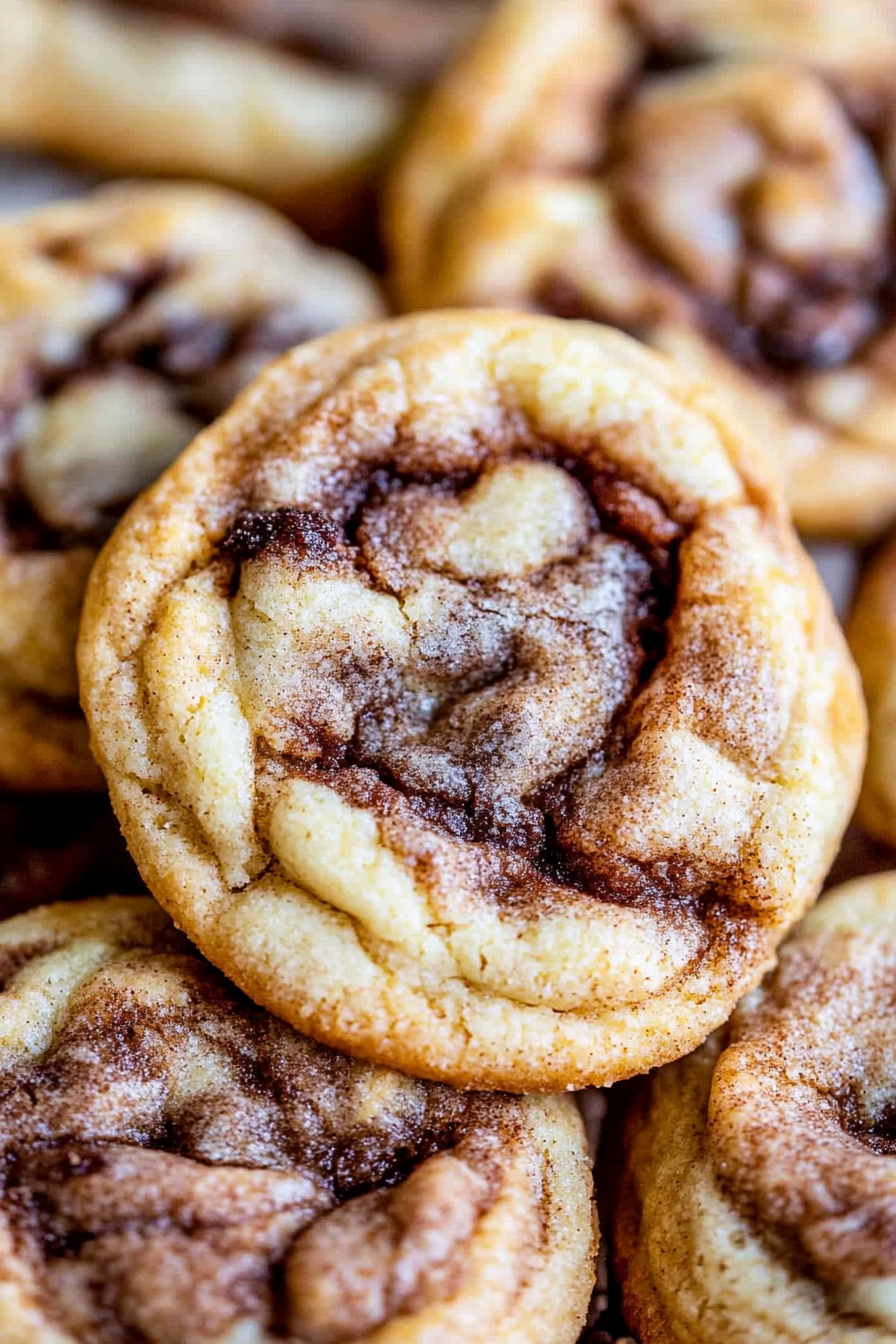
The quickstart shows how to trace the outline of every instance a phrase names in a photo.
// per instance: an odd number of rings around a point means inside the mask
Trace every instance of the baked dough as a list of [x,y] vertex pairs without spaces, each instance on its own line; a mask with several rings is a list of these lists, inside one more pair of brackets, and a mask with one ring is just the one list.
[[193,18],[208,20],[276,46],[340,68],[374,77],[393,87],[414,89],[431,81],[464,41],[473,35],[491,0],[130,0],[134,4]]
[[696,1053],[651,1077],[628,1118],[625,1163],[614,1228],[617,1263],[629,1325],[644,1344],[890,1344],[896,1334],[896,1188],[892,1061],[894,1048],[893,985],[896,972],[896,872],[850,882],[824,897],[781,951],[779,968],[739,1006],[731,1023]]
[[809,532],[859,538],[875,535],[896,518],[896,328],[893,321],[893,250],[896,9],[880,0],[850,4],[848,22],[840,4],[785,0],[760,5],[739,0],[641,0],[623,10],[600,0],[556,0],[547,23],[541,0],[505,0],[458,66],[445,78],[417,123],[392,179],[386,223],[397,300],[406,309],[452,305],[520,307],[613,323],[674,356],[691,376],[710,382],[757,435],[775,448],[798,526]]
[[368,211],[370,189],[405,115],[405,96],[382,81],[248,41],[241,35],[100,0],[11,0],[0,8],[0,141],[87,160],[115,173],[171,175],[219,180],[286,210],[312,231],[331,237],[346,230],[357,216]]
[[215,188],[134,184],[103,189],[83,200],[50,206],[0,226],[0,784],[21,789],[99,788],[103,782],[88,752],[86,728],[78,710],[74,647],[83,589],[97,549],[126,503],[161,472],[193,437],[272,356],[305,337],[382,313],[377,286],[357,262],[314,248],[289,224],[263,207]]
[[5,1167],[0,1206],[0,1336],[10,1344],[274,1344],[493,1344],[574,1344],[588,1307],[595,1237],[590,1175],[581,1120],[571,1100],[462,1094],[351,1060],[308,1040],[244,999],[203,960],[148,898],[109,898],[46,908],[0,924],[0,1142]]
[[869,713],[870,730],[868,760],[856,818],[866,830],[892,845],[896,845],[896,537],[892,537],[872,560],[861,579],[847,629],[848,639],[861,674]]
[[816,573],[798,545],[763,457],[671,364],[613,331],[536,316],[434,313],[343,332],[296,350],[269,369],[128,513],[93,570],[78,657],[93,745],[129,845],[148,887],[207,956],[256,1000],[318,1039],[405,1070],[467,1086],[546,1090],[613,1081],[684,1053],[707,1036],[771,962],[776,943],[815,897],[853,805],[864,751],[864,715],[854,670]]

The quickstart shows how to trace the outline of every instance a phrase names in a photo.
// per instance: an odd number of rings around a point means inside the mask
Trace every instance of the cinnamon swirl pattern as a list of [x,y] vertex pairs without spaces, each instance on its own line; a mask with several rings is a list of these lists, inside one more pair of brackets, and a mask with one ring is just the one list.
[[875,556],[862,577],[848,625],[848,639],[861,674],[869,715],[870,730],[868,759],[857,814],[862,827],[880,839],[896,846],[896,540],[895,536]]
[[670,364],[617,333],[548,318],[461,314],[425,315],[338,334],[298,349],[269,369],[128,513],[93,570],[78,661],[93,742],[129,845],[149,887],[203,952],[253,998],[316,1038],[409,1071],[465,1085],[540,1091],[615,1080],[686,1052],[718,1025],[769,964],[777,942],[815,896],[852,807],[864,750],[864,721],[855,672],[815,572],[798,546],[761,454]]
[[[368,201],[372,181],[404,117],[405,95],[382,80],[248,40],[241,34],[150,11],[156,7],[99,0],[15,0],[0,7],[0,140],[87,160],[114,172],[174,175],[211,179],[236,187],[288,211],[309,229],[330,235],[347,227]],[[230,10],[251,27],[277,26],[275,5],[182,2],[183,11]],[[279,6],[285,22],[289,6]]]
[[691,375],[709,381],[778,453],[797,524],[808,531],[862,538],[875,534],[896,517],[896,342],[893,238],[896,12],[875,0],[852,8],[848,24],[839,5],[708,3],[703,0],[645,0],[625,9],[596,0],[558,0],[547,23],[540,0],[505,0],[470,51],[439,89],[419,122],[395,174],[387,223],[398,299],[407,308],[457,305],[522,307],[613,323],[673,355]]
[[234,1344],[238,1340],[292,1344],[408,1344],[436,1339],[449,1343],[573,1344],[584,1318],[591,1286],[594,1232],[582,1122],[571,1100],[461,1094],[350,1060],[308,1040],[243,998],[199,957],[148,898],[109,898],[41,909],[0,925],[0,1144],[4,1158],[0,1206],[0,1334],[18,1344]]
[[88,752],[86,729],[78,708],[74,647],[84,586],[98,547],[129,500],[153,480],[269,359],[297,340],[382,312],[374,281],[353,260],[312,248],[290,225],[261,206],[217,190],[188,186],[132,185],[106,189],[82,201],[54,205],[0,226],[0,783],[21,789],[99,787],[103,781]]
[[729,1026],[691,1056],[657,1073],[645,1085],[628,1122],[625,1171],[615,1226],[617,1260],[629,1322],[644,1344],[715,1344],[719,1340],[798,1344],[820,1341],[883,1344],[896,1334],[896,1174],[893,1169],[893,994],[896,977],[896,874],[890,872],[847,884],[822,899],[781,952],[779,967],[763,986],[741,1002]]

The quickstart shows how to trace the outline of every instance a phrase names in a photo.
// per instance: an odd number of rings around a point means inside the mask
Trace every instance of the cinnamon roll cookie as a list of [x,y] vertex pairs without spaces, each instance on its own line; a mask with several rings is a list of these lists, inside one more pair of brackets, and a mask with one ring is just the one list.
[[546,1090],[611,1081],[684,1053],[717,1026],[770,962],[778,940],[816,894],[853,804],[863,753],[864,718],[854,670],[816,574],[796,542],[763,460],[671,365],[617,333],[548,318],[461,314],[425,315],[341,333],[296,350],[266,372],[128,513],[97,563],[86,602],[78,659],[92,739],[128,842],[149,888],[206,955],[256,1000],[318,1039],[405,1070],[469,1086]]
[[627,1321],[644,1344],[871,1344],[896,1338],[896,1187],[893,1090],[893,996],[896,979],[896,872],[848,883],[822,899],[782,950],[777,970],[739,1006],[730,1024],[694,1054],[650,1077],[628,1119],[625,1167],[614,1232]]
[[397,297],[406,308],[455,305],[523,307],[617,324],[677,358],[690,374],[715,384],[739,417],[777,449],[798,526],[812,532],[865,538],[896,518],[896,345],[894,220],[896,96],[896,10],[875,0],[849,7],[791,0],[776,5],[698,0],[644,0],[627,7],[604,0],[556,0],[547,16],[541,0],[506,0],[419,120],[393,181],[387,223]]
[[[358,212],[404,117],[405,97],[382,81],[258,44],[239,34],[144,10],[144,5],[95,0],[6,0],[0,7],[0,141],[82,159],[116,172],[177,175],[222,181],[287,210],[308,227],[332,236]],[[183,9],[200,7],[184,0]]]
[[109,898],[45,908],[0,924],[0,1146],[3,1156],[0,1214],[0,1336],[17,1344],[249,1344],[411,1344],[437,1340],[449,1344],[573,1344],[585,1317],[593,1274],[591,1182],[581,1123],[571,1099],[462,1094],[353,1061],[305,1038],[241,997],[179,936],[153,901]]
[[873,559],[861,579],[848,626],[848,638],[862,677],[870,724],[869,753],[857,816],[861,825],[878,838],[896,846],[896,539],[894,535]]
[[89,754],[85,726],[78,709],[74,646],[84,585],[98,546],[127,502],[157,476],[192,438],[272,356],[299,339],[382,312],[374,281],[353,260],[312,248],[291,226],[259,205],[217,190],[190,186],[129,185],[101,190],[88,199],[54,205],[0,226],[0,783],[21,789],[99,787],[103,781]]

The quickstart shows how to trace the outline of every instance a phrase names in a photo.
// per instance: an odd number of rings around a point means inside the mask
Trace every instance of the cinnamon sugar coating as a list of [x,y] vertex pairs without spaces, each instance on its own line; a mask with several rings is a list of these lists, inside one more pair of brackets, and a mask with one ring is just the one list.
[[0,226],[0,783],[21,789],[98,788],[102,781],[88,750],[86,731],[78,707],[74,647],[84,586],[98,547],[127,503],[156,477],[269,359],[300,339],[382,312],[373,280],[351,259],[312,248],[291,226],[259,205],[207,187],[137,184],[103,189],[85,200],[48,207]]
[[661,1071],[645,1084],[627,1123],[627,1149],[614,1232],[627,1318],[644,1344],[731,1340],[874,1344],[892,1339],[896,1328],[896,1190],[893,1079],[893,993],[896,974],[896,874],[886,873],[848,883],[825,896],[782,949],[778,969],[740,1004],[729,1025],[693,1055]]
[[579,1114],[568,1100],[462,1094],[350,1060],[299,1035],[245,999],[201,958],[148,898],[109,898],[38,910],[0,925],[0,1145],[4,1154],[0,1206],[0,1333],[19,1344],[205,1344],[281,1340],[284,1344],[495,1339],[572,1344],[583,1322],[592,1280],[593,1231],[588,1164]]
[[861,674],[869,715],[869,753],[857,815],[862,826],[873,835],[891,844],[896,844],[896,539],[890,539],[873,558],[862,576],[847,627],[848,640]]
[[550,318],[435,314],[345,332],[295,351],[271,368],[125,517],[94,570],[82,628],[79,670],[94,745],[131,850],[150,889],[209,957],[258,1001],[317,1038],[403,1069],[465,1085],[545,1090],[613,1081],[684,1053],[717,1026],[768,965],[778,940],[815,897],[852,807],[863,755],[864,719],[854,670],[816,575],[797,544],[761,453],[665,361],[615,333]]
[[396,294],[404,308],[483,305],[531,309],[615,324],[676,358],[691,376],[713,383],[736,414],[775,448],[798,526],[810,532],[867,538],[896,518],[892,464],[896,418],[893,248],[896,15],[882,0],[851,6],[849,24],[828,0],[760,6],[736,0],[643,0],[626,7],[601,0],[559,0],[547,26],[539,0],[506,0],[425,108],[393,175],[387,219]]

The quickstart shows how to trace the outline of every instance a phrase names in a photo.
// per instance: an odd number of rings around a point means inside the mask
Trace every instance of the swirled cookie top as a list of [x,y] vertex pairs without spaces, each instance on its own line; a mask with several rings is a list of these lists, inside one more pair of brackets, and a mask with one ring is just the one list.
[[[548,312],[611,322],[646,338],[663,322],[687,322],[749,370],[775,383],[841,369],[861,357],[882,380],[892,376],[893,263],[893,82],[885,71],[896,50],[896,23],[876,0],[857,8],[855,28],[847,41],[834,11],[815,4],[759,14],[754,5],[648,1],[619,5],[563,0],[551,44],[540,40],[537,10],[509,4],[432,107],[398,177],[395,227],[398,264],[431,271],[436,292],[426,302],[527,303]],[[804,410],[836,426],[846,387],[811,384],[804,389]],[[478,127],[480,140],[462,163],[453,145],[474,140],[466,124],[465,90],[479,82],[491,114]],[[518,101],[514,81],[528,60],[534,65],[530,97]],[[419,214],[428,239],[416,256]],[[506,237],[508,253],[497,266],[493,257]],[[469,244],[484,238],[481,255]]]
[[[198,572],[178,583],[160,603],[140,657],[141,707],[166,784],[198,815],[230,882],[239,886],[269,863],[267,843],[292,873],[301,827],[284,800],[322,787],[374,815],[385,839],[422,878],[529,902],[604,893],[619,901],[707,896],[719,880],[740,883],[740,854],[770,794],[774,759],[787,731],[801,654],[786,651],[794,557],[770,542],[750,492],[720,425],[663,386],[668,370],[622,339],[544,324],[507,359],[507,384],[499,394],[490,365],[448,319],[435,322],[432,364],[408,331],[404,369],[387,348],[285,430],[276,409],[263,430],[249,401],[209,448],[229,482],[215,517],[226,524]],[[227,716],[232,766],[226,796],[211,786],[205,734],[217,712]],[[561,383],[581,364],[580,406],[551,383],[559,375],[551,360],[537,374],[526,360],[550,354],[562,332],[568,359]],[[609,376],[605,426],[586,391],[601,359],[595,345],[620,364]],[[530,419],[514,403],[515,356],[532,376]],[[562,415],[582,416],[591,428],[546,427],[556,409],[533,405],[551,392]],[[200,624],[221,656],[198,667],[194,645]],[[435,392],[441,372],[462,390],[456,407]],[[256,397],[276,397],[291,375],[283,365]],[[500,342],[504,319],[484,320],[483,341]],[[650,796],[656,811],[647,825],[641,812]],[[444,440],[449,404],[458,420]]]
[[779,970],[737,1010],[727,1046],[716,1067],[709,1110],[709,1155],[724,1186],[747,1215],[754,1218],[768,1240],[837,1295],[841,1306],[896,1324],[896,1182],[896,1099],[893,1087],[893,1002],[896,991],[896,952],[893,874],[854,881],[824,900],[782,951]]
[[2,1247],[0,1320],[11,1330],[41,1321],[55,1339],[114,1344],[141,1339],[155,1344],[252,1338],[335,1344],[444,1299],[475,1275],[467,1258],[481,1220],[503,1192],[524,1228],[511,1255],[528,1256],[538,1243],[540,1186],[530,1155],[518,1165],[527,1140],[518,1102],[493,1095],[466,1096],[353,1061],[306,1039],[243,998],[201,959],[148,899],[110,899],[39,911],[0,927],[0,1022],[2,1026],[0,1241]]
[[[672,364],[608,329],[525,315],[462,312],[421,315],[339,333],[297,349],[269,368],[129,513],[92,571],[79,650],[81,682],[96,751],[154,891],[196,940],[250,992],[303,1026],[313,1021],[291,996],[316,923],[357,958],[346,978],[374,975],[441,1012],[442,986],[456,983],[483,1011],[502,1000],[541,1025],[559,1011],[587,1034],[597,1005],[636,1005],[674,990],[692,1013],[689,975],[712,1002],[711,982],[745,984],[782,926],[813,890],[845,801],[826,781],[855,778],[863,728],[854,686],[825,597],[794,537],[767,461],[703,390],[687,382]],[[433,1075],[520,1086],[520,1071],[448,1073],[433,1059]],[[379,1020],[365,1018],[365,1047],[376,1058]],[[272,939],[259,957],[255,930]]]
[[[880,338],[889,333],[893,319],[892,196],[893,98],[879,79],[870,94],[858,76],[830,83],[820,72],[782,58],[745,59],[743,49],[722,60],[694,34],[658,31],[648,23],[635,38],[617,39],[616,79],[600,90],[597,179],[608,213],[603,221],[593,212],[589,230],[598,241],[573,251],[571,266],[560,257],[553,273],[541,276],[538,298],[548,310],[592,316],[643,331],[662,321],[689,320],[749,370],[775,378],[841,368],[860,356],[869,357],[882,374],[889,373],[893,355]],[[594,167],[594,142],[580,169],[591,177]]]
[[143,185],[102,190],[86,200],[50,207],[0,229],[0,485],[3,507],[0,542],[5,550],[53,550],[97,543],[133,496],[150,483],[271,357],[297,341],[350,321],[378,315],[379,303],[373,284],[352,261],[312,248],[295,229],[261,206],[210,188]]
[[588,764],[604,766],[625,748],[621,719],[661,656],[664,624],[675,594],[675,546],[682,532],[656,501],[623,479],[582,480],[558,462],[505,456],[471,479],[405,480],[379,472],[349,517],[292,509],[245,514],[234,523],[222,551],[233,568],[231,614],[244,701],[260,750],[278,769],[332,786],[348,800],[374,809],[397,836],[408,807],[434,829],[490,846],[507,888],[531,891],[539,873],[550,883],[594,883],[597,875],[575,844],[578,795],[587,788]]
[[[759,372],[792,374],[840,367],[867,350],[892,321],[891,189],[871,138],[850,117],[850,110],[817,74],[771,63],[723,63],[690,72],[646,79],[615,120],[607,180],[620,221],[656,269],[645,279],[657,317],[673,317],[691,307],[693,319],[743,364]],[[885,155],[885,126],[877,128],[879,149]]]

